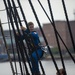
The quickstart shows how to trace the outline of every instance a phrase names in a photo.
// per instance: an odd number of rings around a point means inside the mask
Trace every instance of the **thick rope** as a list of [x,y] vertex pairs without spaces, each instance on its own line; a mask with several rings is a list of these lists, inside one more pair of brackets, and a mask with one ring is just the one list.
[[62,3],[65,15],[67,22],[68,27],[71,39],[74,50],[75,53],[75,44],[72,33],[69,21],[66,8],[64,0],[62,0]]
[[[9,3],[10,10],[15,21],[15,24],[19,33],[19,35],[21,35],[19,29],[16,16],[15,16],[13,11],[11,7],[10,1],[8,0],[8,5]],[[21,51],[20,50],[21,54],[21,55],[23,59],[23,63],[24,63],[27,75],[29,75],[29,73],[27,67],[25,63],[24,57],[24,53]],[[23,41],[20,41],[23,46],[24,50],[25,51],[26,50],[24,45]],[[25,52],[26,53],[27,60],[29,60],[27,53]],[[30,67],[30,62],[28,61],[29,65]]]
[[[16,36],[16,33],[14,28],[14,24],[13,23],[12,17],[7,8],[7,5],[6,5],[5,0],[4,1],[7,10],[7,13],[9,16],[11,24],[15,35]],[[16,37],[15,38],[16,38]],[[17,39],[16,39],[17,40]],[[24,63],[25,63],[25,62]]]
[[[20,2],[18,1],[19,6],[20,6],[23,17],[26,23],[27,23],[26,18],[24,16],[23,10],[22,10]],[[43,71],[44,71],[41,61],[39,60],[39,62]],[[19,19],[18,12],[16,10],[15,8],[15,10],[17,14],[16,14]],[[30,37],[32,41],[33,44],[33,39],[34,38]],[[21,25],[20,19],[19,21],[20,25]],[[37,53],[36,53],[38,57],[38,60],[39,58],[39,57]],[[14,6],[15,6],[15,5],[14,4]],[[34,46],[35,46],[35,45],[34,44]],[[28,48],[29,48],[29,47],[28,46]]]
[[[56,28],[54,20],[53,14],[50,1],[48,0],[48,4],[51,16],[53,24],[55,34],[58,47],[61,60],[62,64],[63,67],[65,71],[66,71],[66,70],[63,58],[60,45],[58,37],[56,33]],[[60,75],[60,74],[59,73],[59,75]],[[67,74],[66,73],[66,75],[67,75]]]
[[5,38],[3,31],[3,29],[1,23],[1,19],[0,21],[0,26],[3,38],[5,45],[6,50],[10,63],[13,75],[14,75],[15,71],[14,73],[14,70],[12,62],[9,51],[8,50],[7,44]]
[[[66,49],[73,61],[75,64],[75,60],[68,48],[62,39],[60,35],[56,29],[56,32],[58,35],[61,41],[62,42]],[[51,24],[53,27],[53,24],[48,15],[44,8],[39,0],[38,1],[39,3],[44,12]]]
[[52,58],[54,64],[57,71],[59,70],[54,58],[54,57],[48,44],[47,39],[46,39],[43,31],[39,20],[36,13],[32,4],[31,0],[28,0],[33,12],[37,22],[41,31],[44,38],[46,44],[48,48],[50,54]]
[[12,35],[10,25],[8,15],[7,16],[7,17],[9,29],[10,36],[12,49],[13,55],[13,57],[15,68],[17,74],[17,68],[16,63],[16,59],[14,47]]

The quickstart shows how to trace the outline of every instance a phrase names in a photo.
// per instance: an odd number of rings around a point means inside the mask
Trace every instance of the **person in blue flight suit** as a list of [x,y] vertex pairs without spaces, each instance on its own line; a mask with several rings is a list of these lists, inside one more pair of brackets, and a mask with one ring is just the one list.
[[[38,45],[40,44],[40,41],[39,41],[39,36],[38,36],[38,33],[36,31],[34,31],[34,25],[33,22],[30,22],[28,23],[29,30],[24,27],[22,25],[21,28],[23,30],[24,33],[26,33],[29,35],[33,38],[33,42],[29,42],[33,44],[33,47],[34,45],[36,46],[34,48],[31,48],[32,49],[30,53],[30,60],[32,65],[32,71],[34,75],[40,75],[40,71],[39,71],[39,64],[38,64],[38,61],[43,56],[43,50],[41,49],[41,46]],[[24,35],[21,36],[22,39],[24,39]],[[29,30],[31,30],[29,31]],[[38,52],[36,53],[36,52]],[[34,44],[33,43],[34,43]]]

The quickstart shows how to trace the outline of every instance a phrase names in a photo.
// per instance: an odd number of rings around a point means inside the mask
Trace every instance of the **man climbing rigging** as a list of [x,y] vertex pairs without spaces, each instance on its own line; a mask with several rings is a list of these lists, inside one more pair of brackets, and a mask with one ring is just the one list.
[[35,31],[34,30],[34,24],[31,22],[29,22],[28,25],[29,30],[22,26],[21,25],[22,32],[23,30],[24,35],[18,36],[22,39],[20,40],[24,40],[24,39],[29,42],[26,43],[28,43],[28,47],[30,47],[30,49],[29,54],[32,68],[33,75],[40,75],[39,66],[38,62],[39,60],[43,55],[43,50],[41,49],[39,37],[37,32]]

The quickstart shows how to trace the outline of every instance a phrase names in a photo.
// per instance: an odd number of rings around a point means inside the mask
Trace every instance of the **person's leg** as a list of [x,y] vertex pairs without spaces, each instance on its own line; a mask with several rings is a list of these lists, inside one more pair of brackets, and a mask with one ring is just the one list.
[[[36,54],[36,52],[33,52],[31,57],[31,63],[32,63],[32,71],[33,71],[33,73],[35,73],[35,75],[40,75],[40,71],[39,71],[38,59],[40,59],[42,57],[42,50],[37,50],[37,54]],[[38,55],[38,56],[37,55]],[[39,58],[38,58],[39,57]]]

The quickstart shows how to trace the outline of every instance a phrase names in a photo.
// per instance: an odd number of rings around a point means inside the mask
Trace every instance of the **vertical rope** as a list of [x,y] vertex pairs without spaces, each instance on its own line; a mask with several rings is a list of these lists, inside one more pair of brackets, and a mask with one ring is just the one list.
[[19,0],[17,0],[17,2],[21,11],[25,24],[28,30],[30,31],[28,26],[26,18],[21,5]]
[[16,43],[16,47],[18,55],[19,65],[20,65],[21,75],[23,75],[22,67],[21,60],[20,50],[19,49],[17,41]]
[[[16,14],[18,18],[16,19],[18,19],[21,26],[23,25],[21,24],[19,16],[17,10],[15,9],[15,5],[13,0],[12,1],[14,9],[14,11]],[[32,73],[31,67],[28,56],[27,58],[29,65],[31,71]],[[26,51],[24,50],[27,57],[28,55],[26,53]],[[18,32],[19,32],[19,28],[18,28]],[[15,18],[17,17],[13,18],[16,20]],[[23,46],[24,47],[24,43]],[[12,12],[12,14],[13,14],[13,13]],[[15,20],[15,22],[16,22],[16,21]],[[18,24],[17,26],[18,27]],[[21,43],[22,43],[22,42],[21,41]],[[24,48],[24,49],[25,49],[26,48]]]
[[[64,46],[65,46],[66,49],[73,61],[75,64],[75,60],[68,48],[61,37],[57,30],[56,31],[56,32]],[[45,14],[50,22],[53,27],[53,24],[48,15],[44,8],[39,0],[38,1],[38,2],[40,5]]]
[[64,13],[66,18],[69,31],[72,43],[74,50],[75,53],[75,45],[72,33],[69,21],[66,8],[64,0],[62,0],[63,10],[64,8]]
[[17,74],[17,69],[16,62],[16,58],[14,48],[12,35],[10,25],[8,15],[7,16],[8,23],[9,27],[9,30],[11,42],[12,50],[13,54],[14,62],[16,72]]
[[[10,10],[15,21],[15,24],[19,33],[19,35],[21,35],[19,29],[16,16],[15,16],[11,7],[10,1],[8,0],[8,5],[9,3]],[[24,66],[25,64],[26,73],[29,75],[29,73],[24,59],[24,54],[21,50],[20,53],[21,51],[21,57],[22,55]],[[24,50],[25,51],[26,50],[24,45],[23,41],[20,41],[23,46]],[[26,55],[27,59],[28,60],[29,60],[27,53],[25,52]],[[29,65],[30,66],[30,62],[28,61]],[[13,7],[14,7],[14,6],[13,5]],[[30,69],[31,69],[32,68],[30,68]]]
[[[24,14],[20,3],[19,0],[17,0],[20,7],[21,12],[24,19],[26,23],[27,23],[26,19]],[[40,65],[44,74],[45,74],[41,61],[39,60]],[[32,41],[33,45],[34,43],[33,42],[33,38],[31,37],[30,37]],[[38,58],[40,57],[38,55],[37,52],[36,53]],[[16,10],[16,9],[15,8],[15,10]],[[17,11],[16,12],[17,14]],[[18,14],[17,15],[18,17]],[[26,24],[26,25],[27,25],[28,24]],[[27,39],[28,39],[28,38],[27,37]],[[27,43],[27,42],[26,41],[26,43]],[[34,44],[34,46],[35,46],[35,45]],[[35,49],[36,49],[36,48],[35,47]]]
[[[13,22],[12,17],[8,10],[7,5],[5,1],[5,0],[4,1],[4,3],[7,10],[7,13],[10,19],[10,22],[12,26],[14,34],[16,41],[17,42],[16,34]],[[23,75],[23,73],[21,74]]]
[[15,75],[13,66],[10,56],[7,45],[4,35],[3,30],[1,23],[1,19],[0,22],[0,26],[3,38],[5,45],[6,50],[10,63],[13,75]]
[[[53,24],[55,34],[58,47],[61,59],[62,65],[65,71],[66,71],[65,65],[63,59],[62,52],[61,54],[61,49],[58,37],[56,33],[56,28],[54,20],[53,14],[50,1],[48,0],[48,4],[51,16]],[[67,75],[67,73],[65,74]],[[59,73],[59,75],[60,75],[60,74]]]
[[48,45],[47,39],[46,39],[43,31],[41,25],[39,21],[36,13],[32,4],[31,0],[28,0],[33,12],[36,20],[38,24],[43,36],[48,49],[51,56],[56,69],[58,72],[58,67],[56,63],[53,55],[49,46]]

